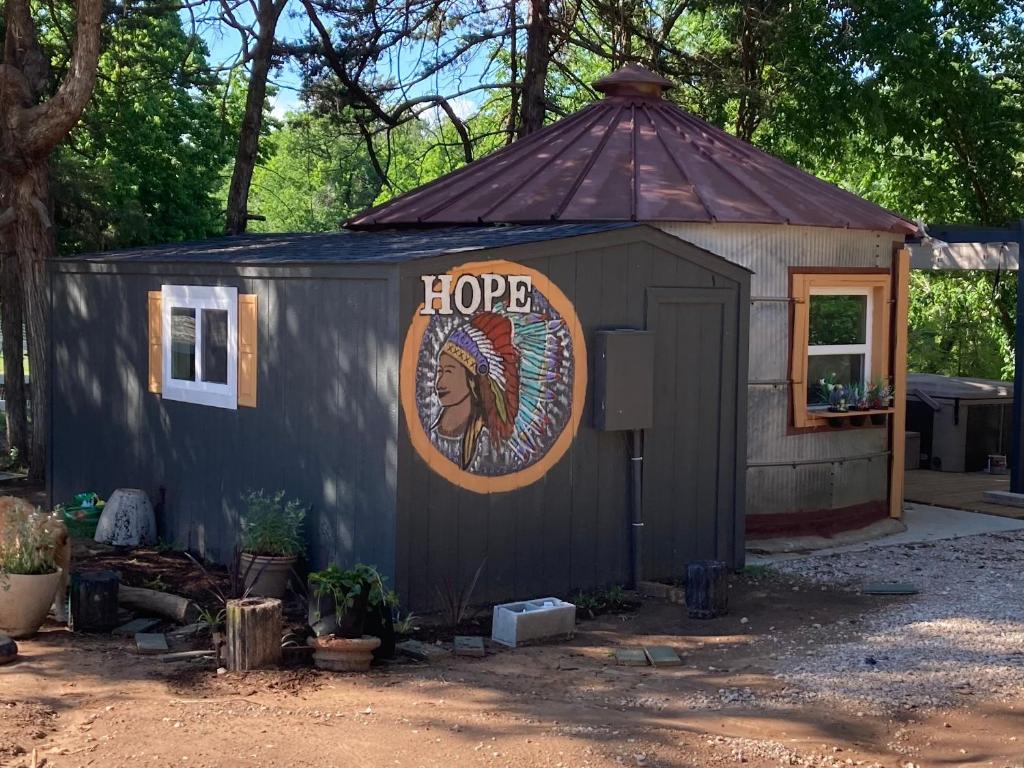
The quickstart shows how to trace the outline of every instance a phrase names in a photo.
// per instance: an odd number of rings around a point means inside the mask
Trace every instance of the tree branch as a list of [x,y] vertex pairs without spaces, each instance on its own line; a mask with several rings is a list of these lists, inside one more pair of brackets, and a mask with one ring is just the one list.
[[43,103],[23,111],[19,118],[22,125],[23,137],[22,147],[27,154],[44,157],[62,140],[78,121],[90,98],[96,81],[100,42],[100,24],[103,6],[102,0],[78,0],[75,41],[69,69],[54,96]]

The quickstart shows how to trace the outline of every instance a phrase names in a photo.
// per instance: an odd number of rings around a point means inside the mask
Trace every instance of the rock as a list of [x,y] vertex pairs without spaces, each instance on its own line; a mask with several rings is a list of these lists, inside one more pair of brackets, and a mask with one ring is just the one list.
[[7,635],[0,633],[0,665],[14,661],[17,657],[18,653],[18,647],[15,641]]

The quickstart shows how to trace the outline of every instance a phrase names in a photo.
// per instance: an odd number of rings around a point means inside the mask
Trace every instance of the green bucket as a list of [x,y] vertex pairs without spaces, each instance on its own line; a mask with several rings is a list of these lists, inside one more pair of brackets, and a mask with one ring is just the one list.
[[74,538],[93,538],[105,503],[97,494],[90,492],[76,494],[71,503],[62,507],[62,517],[70,535]]

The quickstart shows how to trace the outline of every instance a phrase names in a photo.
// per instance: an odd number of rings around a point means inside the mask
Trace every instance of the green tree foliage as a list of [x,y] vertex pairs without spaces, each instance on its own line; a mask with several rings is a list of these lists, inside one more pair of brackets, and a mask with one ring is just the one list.
[[915,371],[1008,380],[1013,378],[1013,307],[1016,295],[1016,274],[955,272],[935,273],[911,272],[910,325],[908,359],[910,369]]
[[337,229],[344,220],[372,203],[381,189],[381,182],[370,162],[361,139],[336,121],[308,113],[288,115],[283,126],[272,132],[266,144],[268,158],[255,169],[249,205],[250,210],[265,217],[267,221],[253,221],[250,231],[327,231]]
[[[215,197],[223,170],[232,152],[231,116],[225,107],[224,86],[208,69],[203,41],[184,32],[178,14],[173,9],[132,13],[108,26],[95,95],[82,121],[57,154],[54,169],[60,251],[64,253],[206,237],[222,230],[221,202]],[[52,30],[59,42],[60,25]]]

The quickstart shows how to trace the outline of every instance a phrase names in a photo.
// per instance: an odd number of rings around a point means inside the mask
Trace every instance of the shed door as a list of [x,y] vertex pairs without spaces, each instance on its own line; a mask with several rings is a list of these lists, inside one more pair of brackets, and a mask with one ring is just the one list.
[[735,485],[737,335],[737,292],[729,289],[652,288],[648,290],[647,325],[655,334],[654,427],[645,433],[643,492],[643,578],[680,578],[688,560],[711,558],[731,559]]

